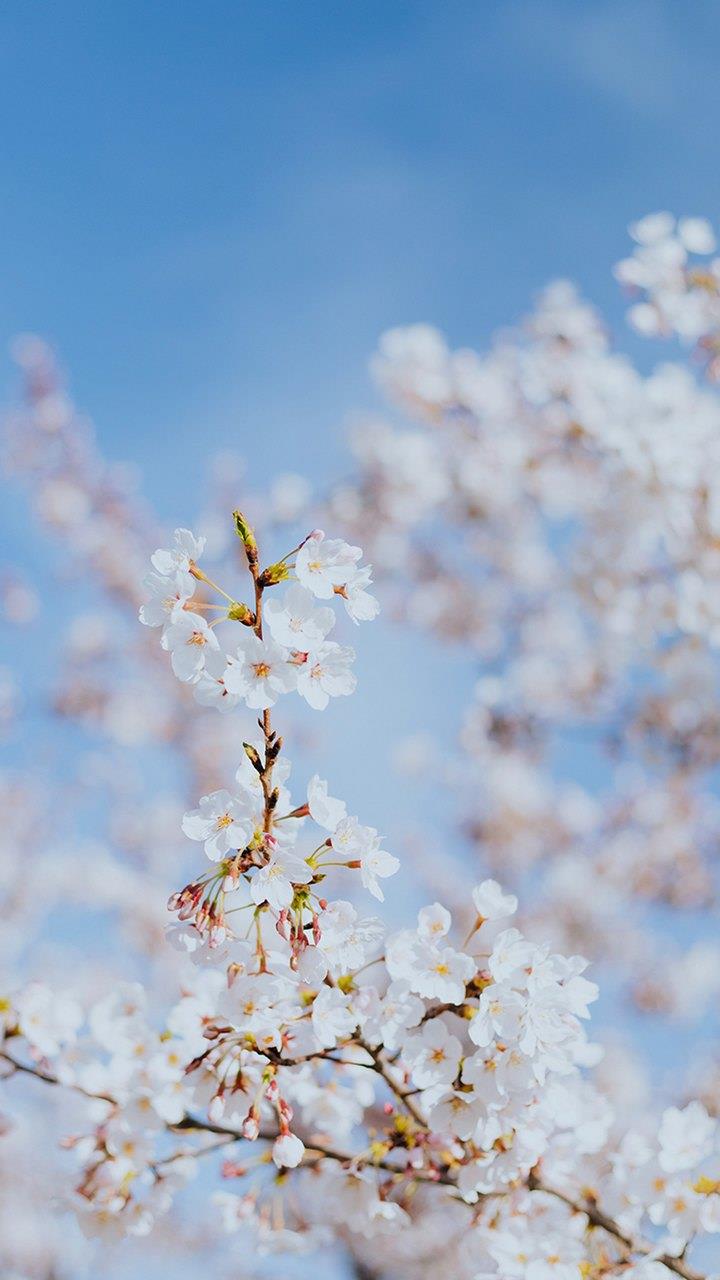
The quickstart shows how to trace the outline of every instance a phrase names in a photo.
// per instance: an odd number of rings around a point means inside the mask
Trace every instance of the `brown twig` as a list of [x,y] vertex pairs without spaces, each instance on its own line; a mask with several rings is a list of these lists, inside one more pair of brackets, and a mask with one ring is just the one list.
[[[343,1152],[313,1141],[307,1147],[303,1165],[309,1166],[323,1159],[335,1160],[348,1168],[377,1168],[401,1178],[406,1178],[418,1183],[437,1183],[444,1186],[457,1187],[456,1179],[450,1170],[422,1170],[408,1167],[404,1169],[385,1157],[376,1157],[371,1154]],[[584,1214],[592,1226],[603,1230],[624,1248],[627,1254],[643,1257],[654,1255],[654,1246],[642,1239],[634,1239],[590,1197],[577,1200],[546,1184],[535,1171],[531,1171],[526,1180],[528,1190],[542,1192],[562,1202],[574,1213]],[[165,1126],[172,1132],[188,1131],[213,1133],[224,1140],[201,1149],[196,1155],[205,1155],[236,1142],[247,1141],[241,1132],[188,1114],[177,1124]],[[69,1088],[91,1099],[114,1103],[114,1099],[106,1095],[93,1094],[72,1083],[65,1083],[53,1074],[19,1061],[4,1051],[0,1051],[0,1059],[8,1063],[15,1072],[24,1073],[45,1083]],[[380,1052],[359,1038],[357,1042],[372,1058],[376,1069],[418,1124],[425,1128],[425,1122],[414,1102],[391,1076]],[[668,1270],[685,1280],[706,1280],[705,1276],[689,1265],[683,1258],[666,1255],[657,1258]],[[278,1133],[261,1131],[259,1138],[269,1142],[274,1141]],[[167,1159],[172,1160],[191,1153],[179,1152]]]

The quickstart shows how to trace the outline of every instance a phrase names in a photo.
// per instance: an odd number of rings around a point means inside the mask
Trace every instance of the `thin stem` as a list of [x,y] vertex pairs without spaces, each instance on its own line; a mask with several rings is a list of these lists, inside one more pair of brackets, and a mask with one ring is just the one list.
[[28,1075],[48,1084],[61,1086],[92,1100],[100,1100],[115,1105],[115,1100],[110,1096],[105,1094],[93,1093],[74,1083],[62,1081],[55,1075],[30,1064],[24,1063],[16,1059],[3,1049],[0,1053],[0,1060],[10,1065],[14,1069],[10,1074],[20,1073]]
[[[303,1159],[303,1165],[310,1165],[322,1159],[330,1159],[352,1168],[374,1167],[402,1177],[410,1175],[414,1181],[423,1182],[441,1183],[445,1185],[455,1185],[451,1177],[429,1170],[419,1170],[408,1166],[407,1170],[384,1157],[377,1157],[370,1153],[352,1153],[341,1151],[319,1142],[313,1141],[307,1145]],[[188,1115],[176,1125],[169,1127],[175,1130],[192,1130],[205,1131],[225,1137],[228,1146],[237,1141],[248,1142],[241,1132]],[[257,1140],[274,1142],[280,1134],[261,1130]],[[202,1154],[215,1148],[203,1148]]]
[[[264,799],[263,829],[266,835],[271,835],[273,820],[273,807],[271,801],[273,788],[272,783],[273,766],[279,752],[279,743],[275,743],[270,713],[269,709],[264,709],[262,715],[261,725],[265,742],[265,756],[264,765],[260,778]],[[255,606],[255,616],[254,631],[260,640],[263,636],[262,602],[264,589],[261,579],[257,549],[253,542],[252,552],[246,545],[248,557],[248,568],[253,582]]]
[[226,592],[195,565],[192,565],[190,571],[193,577],[205,583],[214,589],[228,601],[233,605],[235,602],[234,598]]
[[362,1037],[358,1035],[356,1042],[372,1059],[378,1072],[394,1094],[403,1104],[416,1123],[424,1129],[427,1129],[427,1122],[420,1109],[411,1099],[411,1091],[405,1090],[395,1079],[390,1071],[389,1066],[385,1061],[381,1050],[372,1046]]

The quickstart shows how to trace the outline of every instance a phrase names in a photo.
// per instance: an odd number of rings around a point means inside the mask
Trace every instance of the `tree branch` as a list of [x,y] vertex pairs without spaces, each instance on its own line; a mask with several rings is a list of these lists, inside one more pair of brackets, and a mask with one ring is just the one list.
[[584,1198],[578,1201],[547,1185],[532,1171],[528,1176],[527,1183],[528,1189],[542,1191],[559,1200],[574,1212],[585,1214],[592,1225],[600,1228],[610,1235],[630,1253],[646,1256],[652,1255],[659,1262],[685,1280],[706,1280],[703,1275],[689,1266],[684,1259],[665,1254],[655,1257],[655,1246],[644,1240],[634,1240],[625,1233],[616,1221],[604,1213],[593,1198]]
[[[401,1178],[407,1178],[419,1183],[436,1183],[443,1186],[457,1187],[456,1179],[450,1171],[403,1168],[385,1157],[376,1157],[370,1154],[342,1152],[315,1141],[306,1145],[306,1156],[302,1163],[309,1166],[323,1159],[331,1159],[349,1168],[377,1168]],[[605,1213],[593,1198],[574,1199],[545,1183],[535,1171],[531,1171],[526,1180],[528,1190],[543,1192],[562,1202],[574,1213],[583,1213],[592,1226],[602,1229],[630,1254],[655,1258],[655,1247],[644,1239],[632,1239],[614,1219]],[[212,1133],[226,1140],[206,1147],[196,1153],[178,1153],[159,1163],[160,1166],[184,1155],[205,1155],[236,1142],[248,1142],[242,1132],[188,1114],[176,1124],[166,1126],[169,1132],[191,1131]],[[63,1082],[53,1074],[17,1060],[3,1050],[0,1054],[0,1060],[7,1062],[15,1072],[24,1073],[45,1083],[68,1088],[88,1098],[117,1105],[109,1095],[94,1094],[75,1084]],[[415,1103],[391,1076],[380,1052],[359,1038],[357,1042],[372,1058],[379,1073],[421,1127],[426,1128],[425,1121]],[[657,1261],[684,1280],[706,1280],[705,1276],[689,1265],[684,1259],[664,1254],[657,1257]],[[273,1143],[279,1133],[261,1131],[258,1138]]]

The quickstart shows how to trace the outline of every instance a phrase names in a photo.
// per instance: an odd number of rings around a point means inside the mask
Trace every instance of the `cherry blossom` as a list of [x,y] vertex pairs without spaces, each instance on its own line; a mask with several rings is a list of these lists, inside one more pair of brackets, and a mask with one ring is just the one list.
[[298,581],[316,597],[322,599],[331,599],[337,588],[342,588],[352,578],[362,554],[360,547],[351,547],[341,539],[326,539],[323,532],[317,531],[308,537],[296,554],[296,570]]
[[288,661],[288,655],[282,647],[270,641],[264,641],[257,635],[248,632],[242,638],[231,656],[224,675],[224,684],[227,691],[243,698],[248,706],[258,709],[266,709],[274,705],[280,695],[293,689],[297,682],[296,670]]
[[170,616],[179,608],[183,608],[194,593],[196,583],[190,573],[181,568],[169,574],[151,573],[144,579],[144,585],[150,594],[150,601],[139,608],[139,619],[144,625],[154,627],[163,626],[170,621]]
[[305,1150],[303,1143],[297,1136],[288,1132],[278,1137],[273,1144],[272,1157],[275,1164],[280,1168],[295,1168],[300,1164]]
[[270,858],[257,872],[253,877],[251,885],[251,893],[254,901],[259,904],[267,901],[276,911],[289,907],[295,895],[295,885],[307,884],[313,875],[306,861],[288,851],[278,850],[271,854]]
[[335,594],[341,596],[344,602],[347,613],[356,624],[362,621],[369,621],[375,618],[380,610],[379,601],[366,589],[372,582],[372,574],[370,566],[356,569],[352,576],[340,587],[335,587]]
[[462,1043],[449,1032],[444,1022],[438,1018],[426,1023],[420,1032],[407,1038],[402,1054],[410,1067],[413,1082],[422,1090],[441,1087],[441,1092],[456,1079],[459,1072],[462,1049]]
[[63,1045],[73,1041],[82,1020],[82,1012],[77,1002],[67,995],[57,994],[44,984],[37,982],[27,985],[14,1000],[18,1027],[30,1046],[45,1058],[55,1056]]
[[308,651],[316,648],[326,637],[335,624],[335,613],[330,607],[316,608],[314,594],[298,584],[292,584],[285,592],[282,602],[272,599],[267,602],[265,615],[268,627],[274,640],[290,650]]
[[151,556],[151,562],[154,570],[160,575],[171,577],[179,572],[184,573],[188,571],[201,556],[206,546],[206,538],[195,536],[189,529],[179,528],[174,531],[173,546],[170,550],[160,549]]
[[170,652],[173,671],[180,680],[193,683],[199,679],[205,667],[206,655],[219,650],[218,640],[205,619],[201,616],[192,612],[176,611],[171,616],[170,620],[163,633],[162,646]]
[[330,641],[325,641],[306,656],[305,660],[297,669],[297,688],[302,697],[316,710],[322,710],[326,708],[331,697],[351,695],[356,686],[356,678],[350,667],[356,655],[350,646],[342,646]]
[[308,784],[307,795],[307,802],[310,815],[317,824],[331,832],[336,831],[340,824],[347,816],[345,803],[328,795],[328,784],[317,775],[313,775]]
[[252,833],[252,825],[247,803],[223,789],[200,799],[198,808],[184,815],[181,828],[190,839],[203,841],[206,855],[213,861],[218,861],[230,851],[243,848],[250,840]]

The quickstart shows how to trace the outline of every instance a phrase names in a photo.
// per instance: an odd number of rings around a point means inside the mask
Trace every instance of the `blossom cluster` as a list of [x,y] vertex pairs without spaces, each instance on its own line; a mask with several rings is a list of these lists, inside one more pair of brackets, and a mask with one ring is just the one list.
[[[436,1178],[452,1169],[464,1199],[507,1187],[526,1175],[545,1150],[554,1121],[536,1094],[549,1077],[571,1074],[586,1045],[580,1022],[597,990],[581,976],[584,962],[565,960],[527,942],[509,923],[517,902],[488,880],[473,892],[478,925],[463,949],[450,943],[451,915],[437,903],[420,911],[416,928],[387,936],[380,920],[361,916],[349,901],[335,900],[313,914],[313,938],[297,956],[297,931],[289,928],[287,908],[279,906],[263,914],[254,942],[237,938],[225,958],[228,974],[203,964],[189,982],[160,1035],[147,1025],[142,987],[125,985],[93,1005],[85,1019],[77,1002],[35,982],[19,992],[5,1014],[7,1051],[21,1041],[37,1062],[54,1070],[63,1084],[93,1097],[94,1132],[67,1140],[85,1167],[76,1191],[86,1229],[144,1233],[194,1167],[189,1155],[166,1155],[169,1130],[182,1130],[193,1115],[249,1141],[272,1136],[272,1160],[281,1169],[297,1168],[320,1135],[326,1141],[348,1141],[373,1105],[378,1086],[390,1091],[385,1134],[372,1142],[373,1159],[388,1158],[402,1178]],[[375,1202],[366,1209],[369,1227],[406,1219],[398,1201],[383,1203],[377,1183]],[[366,1163],[361,1149],[352,1163],[351,1183]],[[87,1020],[87,1033],[78,1039],[78,1028]],[[378,1069],[377,1086],[367,1076]]]
[[222,1172],[228,1188],[212,1196],[225,1230],[250,1238],[261,1251],[313,1249],[333,1235],[349,1234],[372,1255],[374,1237],[414,1240],[423,1196],[445,1197],[449,1215],[467,1205],[453,1263],[458,1276],[564,1277],[573,1280],[618,1269],[646,1280],[694,1274],[683,1261],[689,1240],[720,1231],[720,1126],[699,1103],[666,1110],[657,1130],[616,1128],[611,1109],[579,1071],[596,1056],[581,1027],[597,989],[583,976],[584,960],[562,957],[528,941],[511,923],[518,903],[490,879],[473,890],[475,929],[461,944],[454,938],[451,914],[437,902],[420,910],[415,928],[392,933],[342,899],[323,907],[301,966],[280,910],[264,912],[254,940],[236,939],[220,967],[195,966],[159,1034],[147,1021],[142,987],[125,984],[83,1012],[77,1003],[36,982],[20,990],[4,1010],[3,1060],[74,1090],[85,1099],[92,1128],[69,1135],[65,1143],[82,1166],[73,1199],[84,1232],[145,1235],[195,1174],[199,1157],[226,1149]]
[[[205,545],[188,530],[177,529],[172,550],[157,550],[152,558],[153,571],[144,579],[152,600],[140,609],[141,622],[151,627],[162,626],[162,647],[170,652],[173,671],[179,679],[192,684],[198,702],[228,711],[243,701],[253,709],[265,710],[273,706],[281,694],[295,690],[315,709],[325,709],[331,697],[352,694],[356,681],[351,669],[355,651],[327,638],[336,621],[332,607],[317,605],[315,601],[341,599],[354,623],[376,617],[379,605],[367,588],[371,581],[371,567],[358,565],[362,551],[338,539],[326,539],[322,530],[311,533],[298,548],[266,571],[269,584],[284,582],[293,571],[295,580],[286,590],[282,599],[269,602],[265,617],[267,636],[248,628],[228,654],[222,650],[215,631],[217,620],[209,621],[191,605],[197,580],[209,581],[196,565]],[[225,617],[253,626],[254,612],[220,591],[230,603]]]
[[3,1048],[10,1051],[21,1036],[35,1060],[56,1070],[58,1082],[90,1099],[90,1131],[66,1135],[63,1145],[72,1150],[81,1171],[72,1200],[81,1227],[88,1235],[145,1235],[150,1231],[157,1216],[169,1210],[173,1193],[195,1170],[193,1163],[173,1160],[167,1168],[161,1165],[156,1143],[168,1126],[182,1121],[187,1095],[184,1079],[181,1040],[153,1030],[145,1015],[145,993],[139,984],[123,984],[94,1004],[85,1014],[79,1002],[35,981],[20,991],[5,1013],[6,1035]]
[[710,224],[705,218],[685,217],[677,220],[669,213],[664,211],[646,216],[631,226],[630,233],[636,245],[632,256],[618,263],[615,269],[616,278],[633,294],[641,294],[642,300],[634,303],[629,312],[630,322],[637,331],[647,337],[665,337],[676,334],[684,343],[697,342],[699,353],[706,359],[709,375],[716,377],[720,368],[718,361],[718,334],[720,330],[720,259],[712,256],[717,252],[717,240]]

